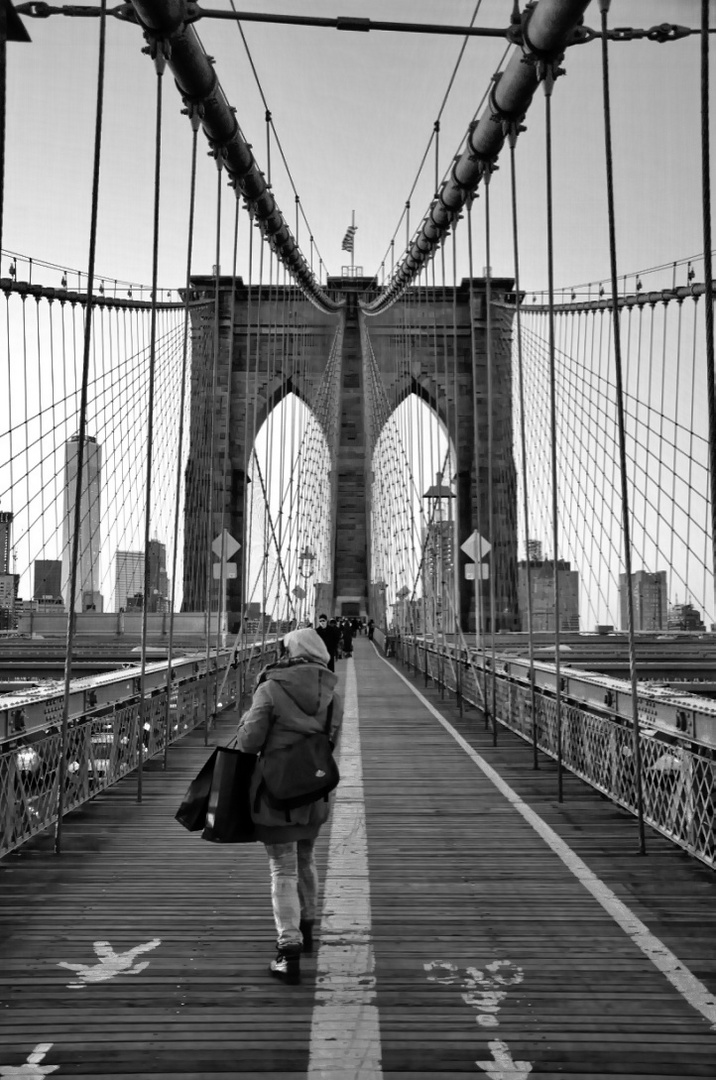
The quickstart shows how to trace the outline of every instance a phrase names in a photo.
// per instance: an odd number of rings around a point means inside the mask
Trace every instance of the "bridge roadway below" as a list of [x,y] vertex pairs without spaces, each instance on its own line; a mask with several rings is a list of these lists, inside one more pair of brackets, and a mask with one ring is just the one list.
[[[680,1080],[716,1075],[716,879],[710,870],[649,830],[647,857],[638,856],[636,821],[580,781],[566,775],[563,804],[556,800],[556,765],[544,759],[534,772],[530,746],[500,730],[496,746],[474,709],[461,717],[454,703],[391,666],[364,637],[357,639],[354,658],[337,663],[347,708],[341,747],[342,783],[318,847],[323,912],[315,956],[303,958],[301,986],[280,985],[267,974],[274,943],[266,856],[262,845],[217,846],[183,830],[172,818],[188,784],[207,756],[203,733],[196,731],[171,748],[166,774],[158,761],[146,764],[141,805],[131,775],[65,819],[62,856],[54,855],[50,836],[39,837],[0,862],[0,1076],[156,1080],[213,1080],[218,1077],[427,1080],[601,1078]],[[228,742],[237,717],[222,717],[209,742]]]

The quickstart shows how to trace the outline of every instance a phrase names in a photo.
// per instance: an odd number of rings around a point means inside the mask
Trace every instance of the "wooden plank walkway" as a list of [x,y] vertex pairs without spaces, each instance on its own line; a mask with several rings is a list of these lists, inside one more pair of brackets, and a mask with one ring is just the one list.
[[[330,831],[325,828],[317,849],[326,906],[321,947],[303,962],[303,985],[289,988],[273,982],[266,970],[274,942],[266,858],[262,845],[215,846],[185,832],[172,819],[182,794],[208,753],[198,732],[171,749],[167,773],[154,761],[145,771],[143,803],[137,804],[134,777],[127,778],[66,819],[63,856],[53,855],[51,837],[39,838],[0,862],[0,1077],[79,1076],[117,1080],[208,1080],[220,1077],[426,1080],[600,1078],[680,1080],[716,1075],[716,877],[658,835],[648,833],[649,855],[638,857],[635,820],[568,775],[563,804],[557,804],[554,764],[532,771],[530,748],[506,731],[495,746],[474,710],[460,718],[453,703],[409,678],[466,742],[462,746],[365,639],[357,639],[354,660],[337,665],[359,717],[362,778],[353,768],[349,717],[346,724],[345,773]],[[142,946],[129,970],[102,981],[83,980],[80,965],[96,965],[106,942],[118,956]],[[667,968],[673,953],[695,978],[677,970],[674,986],[644,950]],[[499,789],[486,773],[491,765],[515,794]],[[227,718],[210,741],[226,741],[233,726]],[[368,838],[364,872],[361,866],[363,820]],[[625,926],[621,901],[640,924]],[[531,809],[545,823],[542,835],[529,817]]]

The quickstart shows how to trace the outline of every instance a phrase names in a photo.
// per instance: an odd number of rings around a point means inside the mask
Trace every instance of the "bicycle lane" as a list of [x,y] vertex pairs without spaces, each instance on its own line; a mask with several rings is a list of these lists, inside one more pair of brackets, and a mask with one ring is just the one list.
[[715,1000],[696,983],[696,1003],[655,966],[661,943],[639,939],[602,902],[610,890],[579,869],[580,860],[550,845],[550,827],[544,823],[540,832],[530,810],[452,727],[442,725],[426,702],[375,652],[360,648],[355,655],[370,884],[370,914],[383,1075],[428,1076],[550,1077],[656,1076],[678,1078],[712,1075],[716,1059]]

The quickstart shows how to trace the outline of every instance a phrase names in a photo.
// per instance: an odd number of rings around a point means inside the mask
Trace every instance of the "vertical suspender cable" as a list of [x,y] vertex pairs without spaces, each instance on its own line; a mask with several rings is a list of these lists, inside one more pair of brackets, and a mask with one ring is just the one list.
[[607,26],[607,14],[611,0],[600,0],[602,39],[602,60],[608,217],[612,300],[611,308],[613,330],[617,413],[622,504],[622,519],[627,600],[630,676],[632,702],[633,752],[640,854],[646,854],[641,771],[641,756],[638,707],[638,691],[635,647],[629,499],[627,474],[623,384],[621,354],[619,309],[617,299],[618,293],[613,168]]
[[701,133],[703,229],[705,305],[706,362],[709,428],[709,456],[711,519],[711,541],[714,596],[716,609],[716,393],[714,353],[713,287],[710,185],[709,78],[709,0],[702,0],[701,51]]
[[497,557],[494,530],[494,429],[494,344],[492,328],[492,299],[491,276],[490,193],[491,165],[487,162],[484,173],[485,198],[486,258],[485,281],[486,333],[487,386],[488,418],[487,428],[488,452],[488,531],[491,547],[489,569],[489,587],[491,650],[491,704],[493,745],[497,744],[496,685],[496,579]]
[[[205,551],[205,601],[206,605],[205,624],[206,657],[205,666],[205,707],[204,744],[208,745],[208,734],[213,711],[209,706],[210,689],[212,681],[209,676],[211,640],[212,578],[213,573],[212,556],[214,506],[215,424],[215,411],[212,406],[210,418],[208,455],[209,459],[208,485],[209,489]],[[218,147],[216,152],[217,174],[217,199],[214,292],[214,319],[211,404],[216,402],[217,393],[220,323],[220,258],[222,191],[222,157]],[[217,599],[217,623],[220,618],[220,600]],[[214,690],[217,685],[214,679]]]
[[552,190],[551,96],[554,78],[553,70],[546,64],[543,79],[545,96],[546,182],[548,287],[550,420],[552,509],[553,583],[555,629],[554,641],[555,653],[555,715],[557,751],[558,802],[563,802],[562,724],[560,629],[559,548],[557,449],[556,392],[554,293],[553,211]]
[[[457,671],[458,687],[457,695],[461,717],[463,712],[462,668],[461,663],[463,647],[465,643],[463,632],[460,584],[460,521],[458,443],[458,341],[457,310],[457,254],[456,231],[452,230],[452,356],[453,432],[447,431],[453,442],[457,493],[453,538],[454,556],[454,585],[455,599]],[[468,658],[466,654],[465,661],[467,670]]]
[[[249,586],[251,535],[251,504],[249,496],[249,472],[251,451],[249,444],[249,400],[251,325],[252,307],[253,247],[254,228],[252,219],[249,212],[246,335],[244,350],[245,377],[244,398],[244,456],[242,505],[243,503],[243,530],[244,546],[242,555],[241,606],[241,624],[243,646],[247,648],[247,614],[250,597]],[[242,680],[241,693],[242,699],[246,690],[245,681],[247,665],[242,666]]]
[[152,468],[157,322],[159,222],[160,210],[161,147],[162,104],[163,74],[166,62],[162,40],[157,40],[152,47],[156,49],[154,57],[157,79],[153,228],[151,312],[150,317],[150,338],[149,377],[147,413],[145,516],[144,545],[144,569],[141,640],[140,695],[137,722],[137,801],[142,802],[142,790],[144,746],[143,739],[146,722],[150,725],[148,744],[151,740],[151,708],[145,700],[146,652],[147,646],[148,614],[151,581],[150,552],[152,493]]
[[218,660],[221,644],[221,615],[226,613],[227,580],[226,527],[225,529],[227,480],[229,463],[229,451],[232,385],[234,356],[234,325],[236,306],[236,291],[240,201],[238,189],[236,190],[232,268],[230,313],[229,322],[228,364],[222,473],[221,538],[220,616],[217,620],[216,651],[217,661],[217,710],[219,697],[227,680],[230,668],[228,661],[220,689],[218,686]]
[[[258,293],[256,312],[256,353],[254,373],[253,409],[252,432],[252,448],[255,455],[258,418],[259,373],[261,358],[261,347],[263,307],[263,290],[264,256],[265,246],[262,240],[259,250],[259,270]],[[266,648],[267,619],[262,617],[261,643],[262,651]],[[265,537],[262,537],[264,560],[266,557]],[[264,615],[266,610],[261,608]]]
[[534,640],[532,606],[532,588],[529,537],[529,515],[525,421],[523,350],[521,319],[519,240],[517,205],[515,148],[519,125],[512,123],[508,134],[510,154],[511,197],[512,219],[515,303],[515,320],[517,345],[518,389],[520,412],[520,448],[522,463],[523,515],[524,519],[528,634],[528,647],[530,690],[530,707],[532,726],[533,769],[539,768],[537,746],[536,701],[534,675]]
[[188,365],[189,317],[191,274],[193,247],[196,181],[197,145],[200,122],[199,111],[190,105],[190,113],[192,129],[192,141],[189,216],[188,227],[182,355],[176,482],[173,534],[174,540],[172,560],[170,615],[169,626],[166,700],[164,766],[166,770],[170,736],[171,696],[174,630],[176,603],[176,585],[178,548],[180,500],[181,490],[187,369]]
[[60,760],[58,782],[57,818],[54,841],[54,852],[61,853],[62,824],[68,759],[68,732],[69,702],[75,622],[75,598],[79,545],[81,498],[83,475],[83,465],[87,420],[88,379],[91,337],[92,303],[96,246],[104,84],[106,31],[106,0],[100,0],[100,18],[97,91],[88,267],[87,299],[85,319],[79,430],[70,571],[69,601],[67,622]]
[[[474,275],[472,229],[472,198],[466,201],[468,228],[469,300],[470,322],[470,334],[472,378],[473,427],[476,515],[476,525],[478,534],[482,536],[480,474],[480,428],[478,408],[477,348],[475,334],[474,301]],[[475,561],[475,621],[476,651],[482,651],[482,670],[483,680],[482,695],[485,726],[489,723],[487,700],[486,671],[484,640],[484,600],[482,582],[480,552],[476,551],[478,557]]]

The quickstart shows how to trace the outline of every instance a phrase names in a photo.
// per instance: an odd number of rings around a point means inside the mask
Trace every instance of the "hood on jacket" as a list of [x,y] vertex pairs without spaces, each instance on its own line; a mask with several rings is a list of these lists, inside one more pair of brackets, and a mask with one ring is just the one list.
[[276,682],[305,714],[313,716],[327,709],[331,701],[338,680],[336,675],[321,664],[304,661],[279,664],[266,670],[263,677],[267,681]]
[[327,664],[330,657],[324,642],[314,629],[309,627],[292,631],[283,638],[283,645],[291,659],[297,659],[302,658],[309,661],[315,661]]

